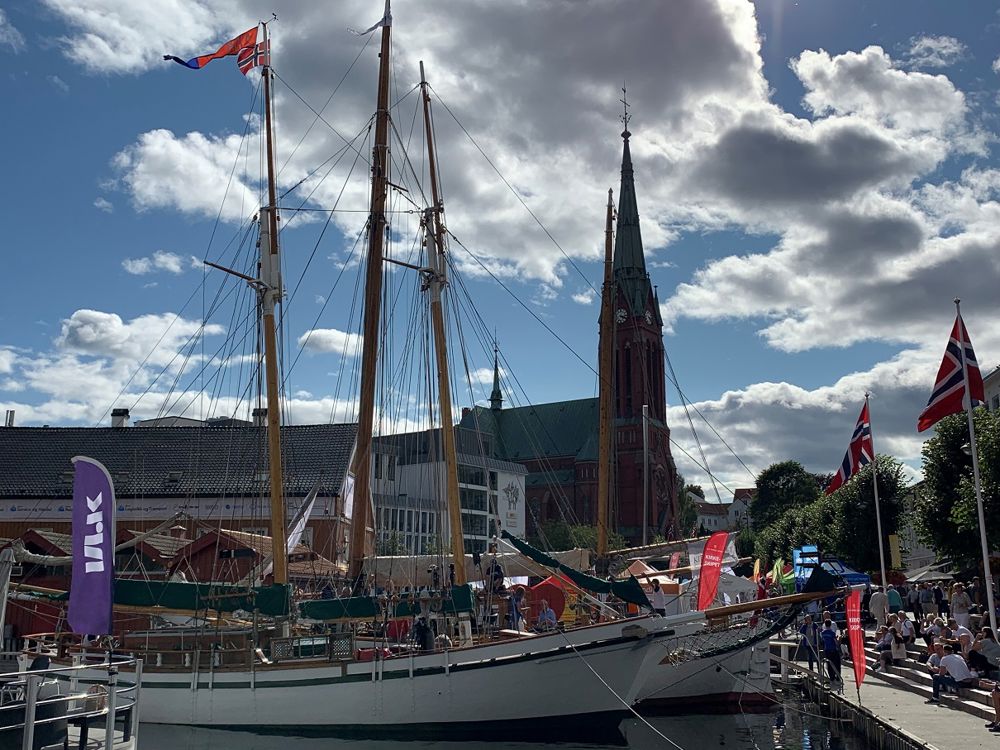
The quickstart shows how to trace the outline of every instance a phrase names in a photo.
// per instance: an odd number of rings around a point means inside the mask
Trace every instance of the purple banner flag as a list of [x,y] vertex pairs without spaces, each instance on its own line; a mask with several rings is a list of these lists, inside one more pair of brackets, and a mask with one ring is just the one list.
[[115,499],[112,481],[107,469],[99,462],[89,457],[77,456],[72,459],[75,468],[72,514],[72,577],[69,604],[68,620],[73,632],[81,634],[103,635],[112,634],[112,619],[115,531]]

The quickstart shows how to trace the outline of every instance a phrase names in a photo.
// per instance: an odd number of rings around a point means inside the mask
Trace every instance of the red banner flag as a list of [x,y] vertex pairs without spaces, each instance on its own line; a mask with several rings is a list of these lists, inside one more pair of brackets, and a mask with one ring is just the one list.
[[860,612],[861,594],[859,590],[853,590],[846,599],[847,624],[850,643],[851,656],[854,668],[856,685],[858,690],[864,679],[866,668],[866,662],[864,652],[864,633],[861,625]]
[[721,566],[728,540],[728,532],[716,532],[710,536],[705,545],[702,557],[699,580],[698,605],[698,610],[703,611],[710,607],[715,598],[717,592]]
[[681,554],[680,552],[674,552],[671,556],[669,562],[668,569],[672,570],[678,568],[680,560]]

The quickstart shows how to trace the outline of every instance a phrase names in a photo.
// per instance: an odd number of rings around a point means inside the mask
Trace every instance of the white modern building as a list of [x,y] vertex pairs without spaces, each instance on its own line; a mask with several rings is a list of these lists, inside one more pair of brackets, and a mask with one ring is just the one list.
[[[374,483],[377,538],[387,553],[434,554],[449,548],[450,532],[445,490],[446,484],[445,465],[441,456],[440,429],[376,438]],[[523,465],[486,457],[481,449],[482,435],[470,430],[455,428],[458,457],[458,475],[465,553],[485,552],[490,538],[505,530],[521,538],[526,534],[525,511],[525,478],[527,471]]]

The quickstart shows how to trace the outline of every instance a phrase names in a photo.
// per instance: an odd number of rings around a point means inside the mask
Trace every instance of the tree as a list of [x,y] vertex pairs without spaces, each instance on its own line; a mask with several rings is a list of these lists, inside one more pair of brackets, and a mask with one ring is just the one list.
[[694,502],[691,498],[687,491],[682,491],[678,500],[678,510],[677,527],[680,538],[687,538],[694,534],[697,523],[697,509]]
[[705,494],[704,490],[701,485],[695,484],[688,484],[684,486],[684,490],[685,494],[691,493],[698,496],[704,500],[705,498]]
[[792,509],[801,508],[813,502],[819,497],[821,490],[818,478],[804,469],[801,464],[795,461],[786,461],[770,465],[758,477],[755,491],[750,507],[750,514],[754,530],[759,532],[777,521],[783,514]]
[[376,554],[383,556],[395,556],[408,554],[409,552],[404,543],[403,538],[398,532],[394,531],[376,540]]
[[836,524],[836,543],[834,549],[829,550],[853,567],[862,571],[874,571],[880,568],[872,471],[876,470],[879,493],[879,506],[884,541],[888,536],[897,532],[901,498],[905,492],[906,482],[903,466],[899,461],[889,456],[879,455],[874,465],[866,466],[831,496],[838,506]]
[[822,552],[838,547],[835,521],[839,511],[838,504],[834,498],[823,496],[809,504],[787,510],[773,523],[759,531],[756,535],[755,547],[756,557],[771,563],[779,558],[791,563],[793,548],[808,544],[816,544]]
[[[551,551],[564,551],[577,548],[596,550],[597,544],[597,530],[595,526],[579,525],[571,525],[560,519],[542,522],[539,535],[531,540],[538,547]],[[626,547],[627,543],[623,536],[616,532],[610,532],[608,539],[609,549],[618,549]]]
[[[829,497],[822,495],[808,504],[787,510],[775,521],[757,533],[754,550],[759,558],[770,561],[780,558],[790,562],[793,548],[808,544],[816,544],[821,554],[831,554],[863,572],[879,569],[879,556],[877,543],[872,476],[873,468],[870,464]],[[879,455],[876,460],[883,528],[885,536],[896,532],[899,513],[899,499],[904,491],[905,479],[902,463],[891,457]]]
[[[925,442],[922,450],[924,481],[918,491],[915,508],[916,526],[921,539],[943,556],[951,557],[958,563],[976,565],[980,559],[980,539],[967,418],[965,412],[941,419],[935,427],[935,435]],[[1000,415],[979,407],[974,414],[988,542],[991,550],[1000,546]]]

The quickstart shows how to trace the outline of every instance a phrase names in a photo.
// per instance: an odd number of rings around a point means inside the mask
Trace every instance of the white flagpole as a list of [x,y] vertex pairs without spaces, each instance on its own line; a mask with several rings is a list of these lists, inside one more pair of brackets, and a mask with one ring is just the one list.
[[978,453],[974,428],[973,410],[971,393],[966,362],[966,335],[964,323],[961,319],[960,306],[960,298],[954,298],[958,318],[961,324],[959,332],[960,340],[959,345],[964,386],[963,402],[967,414],[973,470],[984,570],[984,574],[991,629],[997,634],[996,614],[993,591],[993,582],[990,563],[980,479]]
[[869,416],[869,424],[872,452],[872,466],[874,497],[880,564],[880,568],[883,592],[887,590],[888,583],[884,551],[884,542],[880,514],[880,504],[877,480],[877,453],[874,447],[874,436],[873,432],[871,414],[869,403],[869,393],[866,392],[865,397],[866,410]]

